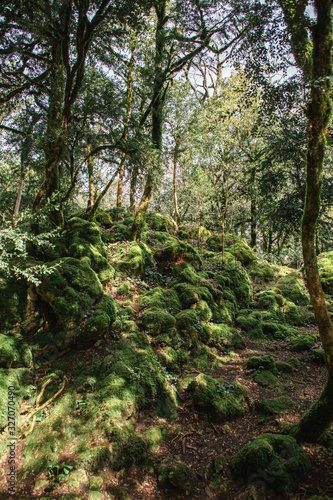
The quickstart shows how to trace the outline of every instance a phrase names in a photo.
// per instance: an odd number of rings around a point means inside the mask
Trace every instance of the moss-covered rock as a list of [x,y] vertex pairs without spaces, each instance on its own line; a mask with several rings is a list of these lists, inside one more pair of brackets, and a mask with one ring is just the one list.
[[318,256],[318,267],[321,281],[323,289],[326,293],[333,295],[333,251],[323,253]]
[[256,383],[262,387],[273,389],[278,387],[280,385],[280,381],[279,380],[271,371],[267,370],[263,370],[255,373],[252,375],[253,379]]
[[156,336],[167,332],[176,325],[176,321],[175,317],[161,309],[153,308],[149,308],[143,312],[142,317],[142,324],[145,330],[151,335]]
[[[34,389],[32,386],[32,379],[33,371],[29,368],[0,368],[0,433],[8,426],[8,401],[14,401],[16,410],[20,407],[23,397],[29,392],[34,394]],[[0,454],[5,453],[5,450],[0,447]],[[29,361],[27,354],[25,361]]]
[[158,308],[162,309],[171,314],[177,313],[181,311],[182,307],[177,294],[175,290],[171,289],[164,289],[160,287],[156,287],[149,291],[142,296],[139,301],[139,305],[142,307],[149,307]]
[[195,380],[190,383],[187,390],[192,392],[194,406],[197,410],[206,414],[214,421],[233,416],[239,416],[244,414],[245,410],[245,396],[247,392],[245,387],[237,383],[234,384],[226,383],[219,379],[215,379],[208,375],[200,374]]
[[177,292],[178,296],[183,308],[189,308],[201,300],[203,300],[210,305],[214,305],[214,300],[212,295],[210,291],[206,287],[202,286],[197,286],[191,285],[187,283],[178,283],[173,286],[173,289]]
[[283,297],[299,306],[303,305],[307,305],[309,302],[309,297],[306,291],[304,283],[299,273],[293,272],[287,275],[282,277],[278,280],[274,289],[277,293],[281,294]]
[[318,338],[318,337],[313,335],[307,334],[303,334],[294,338],[289,341],[289,349],[294,352],[299,352],[308,350],[315,345]]
[[0,294],[1,298],[0,317],[0,332],[5,332],[11,330],[14,326],[22,321],[24,317],[27,304],[28,288],[25,283],[17,283],[14,279],[0,276]]
[[188,363],[188,359],[187,352],[183,349],[178,349],[176,350],[171,347],[163,347],[159,352],[159,358],[162,365],[167,367],[171,371],[175,373],[181,373],[184,366]]
[[267,399],[257,402],[256,406],[259,412],[266,414],[274,415],[278,415],[292,408],[294,404],[292,400],[284,396],[281,396],[277,398]]
[[50,266],[58,265],[49,275],[45,273],[41,284],[37,286],[37,292],[45,302],[49,304],[60,321],[64,321],[68,320],[79,321],[83,319],[95,301],[100,299],[103,295],[102,287],[97,275],[92,269],[87,262],[69,257],[50,263]]
[[207,322],[211,320],[213,315],[212,311],[208,305],[203,299],[192,306],[192,309],[195,311],[198,318],[201,321]]
[[0,334],[0,368],[9,368],[28,367],[32,367],[32,356],[31,351],[28,346],[21,340],[12,336]]
[[264,481],[267,491],[284,495],[294,491],[298,488],[300,482],[304,479],[310,464],[309,460],[304,451],[296,442],[292,437],[288,436],[267,433],[257,438],[252,442],[244,446],[233,458],[231,462],[231,469],[232,475],[236,478],[252,484],[257,483],[261,485]]
[[312,349],[312,359],[315,363],[323,366],[326,365],[326,357],[325,350],[322,348],[314,348],[316,349]]
[[274,280],[277,276],[277,271],[276,266],[271,265],[270,263],[264,260],[255,260],[248,268],[248,273],[251,278],[252,279],[267,282]]
[[199,332],[200,338],[204,343],[208,345],[216,348],[220,350],[230,347],[234,347],[240,349],[245,348],[245,341],[241,335],[236,329],[225,324],[205,325],[201,324],[199,328]]
[[89,259],[89,263],[93,270],[98,274],[99,278],[103,283],[111,279],[114,274],[114,270],[107,260],[107,256],[105,247],[100,235],[100,231],[99,227],[96,223],[83,220],[79,218],[71,218],[67,224],[68,246],[68,256],[78,259],[84,258]]
[[244,368],[247,369],[259,370],[260,369],[264,370],[268,370],[273,373],[277,373],[276,364],[274,358],[270,355],[263,355],[261,356],[253,356],[247,359],[244,363]]
[[177,489],[181,492],[188,495],[192,492],[196,484],[196,475],[189,466],[182,462],[178,461],[172,464],[169,460],[164,460],[166,461],[161,462],[157,468],[157,473],[159,482],[165,486],[170,485]]
[[149,228],[154,230],[159,231],[174,233],[177,231],[177,225],[170,215],[164,215],[157,213],[147,212],[146,217],[146,222]]
[[124,245],[118,250],[117,254],[113,256],[113,264],[118,271],[132,277],[143,276],[146,268],[154,266],[154,262],[152,258],[152,255],[150,250],[146,244],[142,242],[131,242]]
[[199,323],[199,319],[197,314],[195,310],[191,309],[187,309],[182,311],[176,316],[177,327],[181,330],[191,330],[195,328]]
[[248,275],[245,269],[239,266],[235,267],[229,265],[225,265],[218,275],[216,276],[216,280],[223,291],[226,288],[232,290],[237,300],[237,304],[241,306],[245,306],[249,304],[252,299],[253,295],[253,289]]
[[180,240],[176,236],[172,236],[168,234],[159,232],[153,232],[148,235],[146,233],[144,236],[147,243],[150,247],[153,253],[155,259],[160,269],[162,269],[171,264],[174,264],[180,266],[185,263],[191,264],[197,271],[202,268],[202,261],[198,253],[191,245]]

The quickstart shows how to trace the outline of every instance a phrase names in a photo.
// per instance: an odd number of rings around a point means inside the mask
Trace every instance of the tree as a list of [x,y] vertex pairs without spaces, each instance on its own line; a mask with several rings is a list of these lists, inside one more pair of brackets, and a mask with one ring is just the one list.
[[[302,70],[304,79],[310,82],[310,96],[306,111],[307,121],[307,141],[306,194],[302,224],[302,245],[305,269],[310,296],[322,343],[325,350],[328,372],[328,378],[322,393],[309,410],[293,428],[292,433],[297,441],[316,442],[333,421],[333,325],[327,308],[319,274],[316,255],[316,240],[317,226],[320,210],[323,179],[323,164],[328,132],[328,125],[332,108],[330,94],[332,86],[332,0],[314,0],[316,18],[314,22],[307,17],[305,9],[308,5],[308,0],[304,0],[300,2],[283,0],[279,0],[290,35],[292,49],[296,62]],[[309,36],[310,28],[312,35],[312,45]]]

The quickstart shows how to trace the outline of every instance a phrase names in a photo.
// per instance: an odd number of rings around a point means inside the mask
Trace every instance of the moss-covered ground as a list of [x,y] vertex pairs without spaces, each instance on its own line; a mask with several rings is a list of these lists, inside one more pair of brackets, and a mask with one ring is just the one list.
[[0,337],[0,410],[1,440],[0,498],[8,498],[6,451],[8,436],[6,406],[8,386],[16,388],[17,417],[17,499],[45,498],[120,499],[199,499],[270,498],[271,493],[290,500],[333,494],[331,476],[332,456],[325,448],[314,445],[306,447],[305,452],[287,440],[273,438],[287,425],[296,422],[320,392],[325,379],[325,362],[302,274],[286,267],[274,266],[257,258],[245,240],[235,235],[227,235],[226,264],[221,264],[220,237],[200,228],[180,227],[178,234],[171,218],[150,213],[142,240],[134,243],[128,241],[131,216],[122,211],[98,211],[95,222],[85,222],[78,214],[71,219],[62,237],[62,255],[52,255],[50,262],[59,264],[54,272],[46,276],[33,294],[35,311],[27,306],[27,295],[21,285],[1,283],[11,314],[3,313],[4,321]]

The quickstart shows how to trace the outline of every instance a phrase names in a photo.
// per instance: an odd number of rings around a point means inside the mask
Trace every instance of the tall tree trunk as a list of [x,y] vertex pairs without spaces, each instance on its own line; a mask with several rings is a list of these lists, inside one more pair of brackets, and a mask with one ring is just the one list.
[[87,160],[88,176],[88,187],[89,191],[88,198],[87,209],[86,211],[88,215],[94,203],[94,194],[93,173],[93,162],[91,154],[91,138],[89,134],[87,137],[87,151],[88,155],[89,155]]
[[157,154],[157,158],[150,159],[150,164],[143,195],[136,213],[132,228],[132,240],[140,238],[142,230],[144,226],[147,211],[152,194],[152,190],[154,177],[155,164],[158,158],[162,148],[162,136],[163,108],[166,96],[165,90],[163,90],[164,84],[162,63],[163,64],[165,40],[164,28],[166,21],[166,1],[164,0],[155,4],[155,11],[157,15],[157,23],[155,37],[155,51],[154,80],[152,104],[151,110],[152,122],[152,143]]
[[251,201],[251,223],[250,221],[251,227],[251,242],[250,244],[253,250],[256,248],[257,232],[257,211],[256,200],[252,198]]
[[[128,132],[132,111],[133,94],[132,90],[133,84],[133,77],[135,57],[135,48],[136,44],[132,42],[131,52],[131,56],[128,69],[127,80],[127,106],[125,123],[124,132],[124,141],[127,141],[128,137]],[[119,172],[118,187],[117,192],[117,202],[116,204],[117,208],[122,208],[123,181],[125,168],[126,154],[124,151],[122,155],[120,167]]]
[[20,206],[23,189],[24,179],[25,175],[24,168],[22,170],[22,166],[25,164],[22,165],[21,163],[21,172],[19,186],[16,200],[14,209],[13,216],[15,217],[18,215]]
[[130,209],[131,213],[135,214],[136,206],[135,198],[137,182],[138,177],[139,169],[138,161],[135,161],[133,167],[131,176],[130,189]]
[[181,220],[179,212],[178,202],[177,191],[177,163],[179,151],[179,144],[180,138],[176,137],[176,141],[174,153],[173,170],[173,186],[174,202],[175,216],[175,220],[178,228],[180,226],[181,222]]
[[308,137],[307,156],[306,196],[302,224],[302,244],[304,264],[310,296],[323,347],[325,351],[328,370],[328,378],[323,391],[318,399],[296,425],[292,432],[297,441],[315,442],[333,421],[333,326],[327,308],[318,270],[315,244],[317,223],[320,209],[322,184],[322,174],[328,122],[331,114],[331,102],[330,97],[332,73],[332,62],[331,58],[332,46],[331,0],[315,0],[315,6],[317,13],[317,21],[312,29],[313,37],[311,95],[307,113],[308,123],[307,131]]

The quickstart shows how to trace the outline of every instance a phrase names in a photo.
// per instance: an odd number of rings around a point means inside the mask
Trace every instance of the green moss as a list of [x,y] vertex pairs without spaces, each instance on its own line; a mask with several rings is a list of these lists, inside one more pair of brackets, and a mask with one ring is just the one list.
[[130,296],[130,290],[131,292],[130,286],[127,282],[123,282],[118,286],[117,293],[118,295],[127,297]]
[[326,365],[326,357],[324,349],[320,348],[316,349],[313,349],[312,352],[312,360],[317,364],[324,366]]
[[162,269],[171,264],[175,264],[179,266],[185,263],[191,264],[197,271],[202,268],[202,261],[198,253],[191,245],[180,240],[177,237],[157,232],[152,232],[152,233],[144,235],[146,241],[153,252],[154,258],[157,262],[160,269]]
[[251,283],[248,275],[245,269],[241,267],[234,267],[229,265],[225,265],[221,271],[217,274],[216,279],[222,290],[226,288],[232,290],[237,300],[237,304],[241,306],[245,306],[249,304],[252,299],[253,291]]
[[140,307],[151,307],[163,309],[172,313],[177,313],[181,311],[182,307],[177,294],[175,290],[171,289],[163,289],[159,287],[155,287],[155,288],[146,293],[140,298],[139,303]]
[[274,290],[288,300],[295,303],[297,305],[307,305],[309,302],[309,297],[306,291],[304,283],[299,273],[295,272],[294,272],[282,277],[277,281],[276,286]]
[[149,228],[153,230],[165,232],[175,233],[177,229],[177,225],[175,221],[171,217],[170,215],[164,215],[151,212],[146,213],[146,222]]
[[205,345],[201,344],[197,344],[191,348],[191,354],[192,358],[189,362],[197,369],[202,372],[211,372],[212,368],[216,365],[216,359],[215,355],[211,352],[210,348]]
[[154,308],[151,308],[144,311],[142,315],[142,322],[144,329],[148,331],[151,335],[155,336],[168,331],[176,325],[176,319],[172,315],[168,313],[163,310]]
[[263,370],[252,375],[255,382],[262,387],[269,388],[273,389],[278,387],[280,384],[279,380],[272,372],[267,370]]
[[173,464],[167,459],[158,465],[157,470],[158,479],[159,483],[165,486],[172,486],[177,489],[181,492],[187,495],[191,494],[196,484],[196,476],[192,469],[184,463],[179,461]]
[[23,320],[27,303],[28,287],[22,283],[16,283],[14,279],[6,278],[0,279],[0,294],[1,298],[0,319],[0,332],[5,332],[11,330],[15,325]]
[[101,281],[105,282],[113,278],[114,272],[113,268],[109,264],[107,260],[107,256],[104,244],[101,239],[99,227],[96,223],[77,218],[72,218],[67,222],[68,246],[68,256],[78,259],[85,258],[89,259],[91,267],[98,275]]
[[32,367],[32,355],[30,350],[27,344],[15,337],[2,334],[0,334],[0,368],[9,368],[28,367]]
[[251,369],[256,370],[260,369],[264,370],[268,370],[273,373],[277,372],[276,366],[274,358],[270,355],[265,355],[261,356],[253,356],[247,359],[244,363],[244,368],[247,369]]
[[288,363],[293,366],[296,371],[299,370],[300,366],[300,362],[298,358],[294,357],[292,357],[288,359]]
[[290,340],[289,345],[289,349],[294,352],[299,352],[311,349],[311,347],[315,345],[318,337],[313,335],[307,334],[302,334],[297,337]]
[[279,372],[283,373],[287,373],[289,374],[295,371],[295,367],[291,364],[287,362],[276,362],[276,367]]
[[246,388],[237,383],[233,384],[223,382],[222,380],[213,378],[208,375],[200,374],[194,381],[189,384],[188,389],[192,394],[195,409],[208,415],[212,420],[217,421],[226,417],[243,415],[245,410],[244,404],[245,402]]
[[230,347],[240,348],[240,349],[245,347],[245,342],[243,338],[237,330],[225,324],[217,324],[215,325],[202,325],[199,331],[201,340],[208,345],[216,348],[220,350]]
[[289,338],[294,336],[298,334],[298,330],[288,325],[282,325],[278,323],[268,322],[264,322],[260,325],[262,326],[262,330],[266,338],[279,339]]
[[323,289],[326,293],[333,295],[333,251],[329,251],[319,255],[317,260],[318,262],[318,267],[321,281]]
[[281,397],[263,400],[257,403],[257,407],[258,411],[262,413],[274,415],[278,415],[292,408],[294,405],[293,401],[288,398],[282,395]]
[[244,446],[233,458],[231,462],[231,472],[235,479],[240,479],[245,482],[254,484],[259,481],[264,481],[268,492],[273,492],[284,495],[291,492],[295,491],[305,476],[309,467],[310,463],[303,449],[298,445],[294,439],[288,436],[267,433],[257,438],[252,442]]
[[248,273],[251,278],[252,279],[267,282],[271,281],[276,279],[277,272],[276,266],[271,265],[270,263],[264,260],[255,260],[248,268]]
[[159,351],[159,358],[162,365],[167,367],[171,371],[175,373],[181,373],[183,366],[187,364],[188,360],[187,352],[185,350],[181,349],[176,350],[170,347],[165,347]]
[[203,300],[201,300],[192,306],[197,316],[200,321],[206,321],[204,322],[210,321],[213,315],[213,314],[210,308],[207,303]]
[[[23,396],[25,396],[29,393],[33,393],[34,390],[30,384],[32,380],[32,370],[25,368],[0,368],[0,429],[1,433],[8,425],[8,407],[9,397],[14,397],[16,409],[20,407]],[[9,387],[15,392],[13,393],[9,391]],[[0,448],[0,454],[5,451]]]
[[132,242],[124,245],[119,249],[117,254],[113,256],[114,258],[114,265],[118,271],[126,274],[133,277],[143,276],[146,268],[154,265],[150,249],[145,244],[141,242],[136,243]]
[[191,309],[186,309],[188,310],[184,310],[178,314],[177,314],[176,318],[177,326],[180,330],[190,330],[194,329],[197,324],[199,323],[199,319],[197,314],[195,310]]

